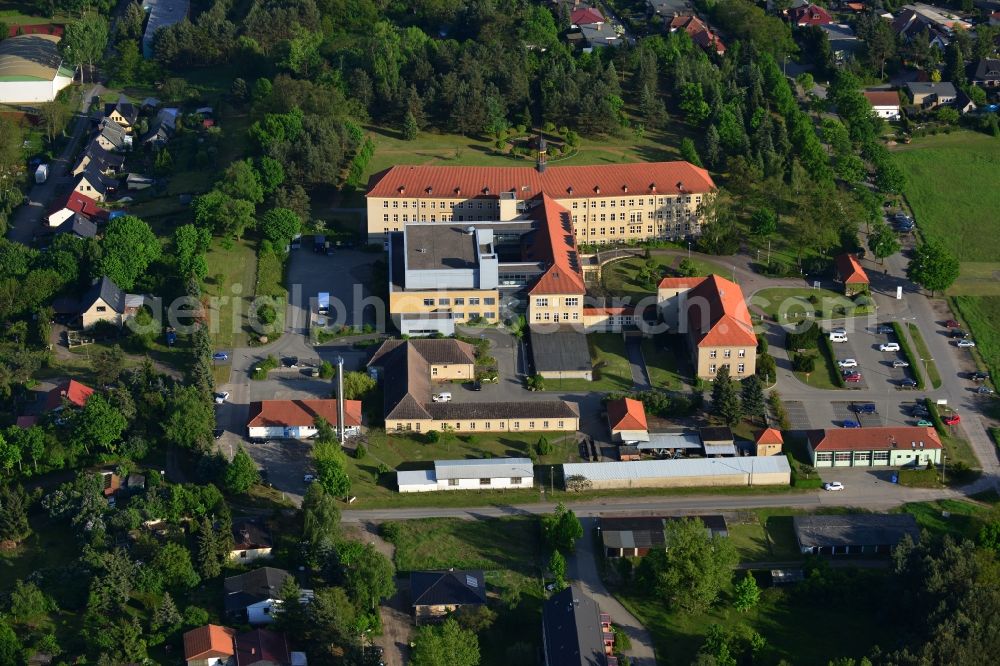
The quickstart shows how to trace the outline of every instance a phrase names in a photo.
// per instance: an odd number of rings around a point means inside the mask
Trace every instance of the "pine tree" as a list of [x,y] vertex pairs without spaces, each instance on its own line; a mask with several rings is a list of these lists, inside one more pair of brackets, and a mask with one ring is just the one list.
[[408,141],[416,139],[418,132],[418,126],[413,114],[411,112],[407,111],[404,117],[402,129],[403,138]]
[[216,534],[210,519],[207,517],[202,520],[198,542],[199,546],[198,557],[198,563],[199,571],[204,579],[208,579],[218,577],[221,573],[221,564],[218,551]]
[[174,628],[181,623],[181,616],[169,592],[165,592],[159,606],[156,610],[151,621],[152,627],[156,630],[163,630],[169,632]]
[[729,365],[725,363],[719,370],[714,381],[712,396],[712,410],[715,415],[720,417],[727,425],[732,426],[739,422],[743,414],[743,408],[737,388],[731,379]]
[[765,411],[765,398],[762,383],[759,377],[755,375],[747,378],[742,382],[742,407],[745,414],[753,418],[762,418]]
[[0,539],[18,542],[26,538],[31,532],[27,514],[27,499],[21,486],[1,485],[0,490]]

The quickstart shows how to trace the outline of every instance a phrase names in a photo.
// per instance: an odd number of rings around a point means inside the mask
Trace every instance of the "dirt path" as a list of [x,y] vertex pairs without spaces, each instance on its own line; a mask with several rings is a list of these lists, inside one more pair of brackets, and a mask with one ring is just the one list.
[[[384,601],[380,608],[383,633],[373,642],[384,649],[383,660],[387,666],[403,666],[409,662],[410,636],[412,625],[409,604],[409,579],[397,578],[397,592],[391,599]],[[371,544],[381,553],[392,560],[395,552],[394,546],[380,537],[378,525],[370,521],[361,523],[362,532],[361,536],[364,541]]]

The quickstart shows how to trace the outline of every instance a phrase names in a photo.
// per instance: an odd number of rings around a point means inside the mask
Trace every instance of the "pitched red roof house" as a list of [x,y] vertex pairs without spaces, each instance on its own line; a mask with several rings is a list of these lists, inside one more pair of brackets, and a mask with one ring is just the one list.
[[682,289],[689,289],[696,286],[706,279],[703,277],[665,277],[659,283],[658,288],[663,289],[671,289],[675,288]]
[[235,631],[227,627],[211,624],[196,628],[184,633],[183,638],[185,660],[189,662],[197,660],[220,659],[225,660],[234,656],[236,652],[235,645]]
[[541,223],[536,235],[536,241],[525,251],[526,259],[549,262],[548,268],[530,289],[529,293],[534,295],[555,294],[586,294],[586,288],[581,269],[570,213],[546,194],[541,194],[542,204],[536,210]]
[[94,393],[93,389],[74,380],[70,379],[49,391],[46,399],[45,408],[48,411],[62,407],[64,398],[72,404],[78,407],[83,407],[90,396]]
[[809,431],[807,435],[811,447],[814,451],[887,450],[897,448],[910,449],[912,442],[921,442],[924,449],[939,449],[943,447],[937,433],[933,427],[902,426],[900,427],[882,427],[816,430]]
[[725,53],[726,49],[725,45],[719,38],[705,23],[695,16],[688,15],[686,16],[676,16],[672,18],[669,28],[670,32],[674,32],[678,30],[684,30],[691,38],[694,43],[706,50],[713,50],[719,54]]
[[[248,427],[292,426],[313,426],[315,417],[320,416],[331,425],[337,425],[338,421],[337,401],[333,399],[316,399],[314,400],[268,400],[251,403]],[[344,400],[345,427],[360,426],[362,417],[361,400]]]
[[704,278],[688,292],[686,301],[689,333],[698,347],[745,346],[756,347],[757,341],[749,311],[740,287],[733,282],[714,274]]
[[837,270],[841,280],[845,285],[852,284],[862,284],[866,285],[870,282],[868,276],[855,257],[849,253],[845,253],[836,257],[836,262]]
[[899,107],[900,101],[897,91],[887,90],[867,90],[862,92],[864,96],[873,107],[882,106],[892,106]]
[[571,14],[571,24],[575,26],[598,24],[604,23],[605,19],[601,12],[595,8],[586,7],[573,10]]
[[461,197],[470,199],[497,198],[501,192],[510,192],[519,200],[527,200],[544,193],[557,200],[591,198],[603,192],[607,196],[630,193],[638,195],[654,194],[707,193],[717,189],[707,170],[684,161],[614,164],[591,166],[550,166],[541,173],[533,167],[451,167],[416,165],[396,165],[372,176],[366,197],[395,198],[404,195],[408,198],[433,199],[444,197]]
[[623,398],[608,401],[606,408],[610,429],[613,433],[619,431],[647,431],[648,427],[643,402],[629,398]]
[[76,191],[70,191],[70,192],[56,200],[48,211],[50,215],[58,212],[67,209],[75,213],[80,213],[89,217],[106,217],[107,211],[99,207],[95,201]]
[[825,25],[833,22],[831,15],[824,8],[811,4],[790,9],[788,12],[789,17],[792,24],[800,27]]
[[288,646],[284,635],[262,629],[257,629],[237,636],[235,641],[237,662],[238,666],[253,666],[258,664],[277,665],[285,665],[290,663],[290,656]]
[[774,428],[767,428],[759,433],[755,441],[756,444],[783,444],[783,437],[780,431]]

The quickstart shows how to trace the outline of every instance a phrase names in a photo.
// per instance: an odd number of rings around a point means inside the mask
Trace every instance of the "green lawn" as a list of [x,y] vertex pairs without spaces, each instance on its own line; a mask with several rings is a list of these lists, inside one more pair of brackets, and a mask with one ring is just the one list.
[[940,388],[942,381],[940,374],[923,338],[918,326],[910,321],[907,326],[915,347],[916,352],[923,365],[924,370],[934,389]]
[[[979,469],[980,465],[975,455],[967,441],[958,437],[948,436],[941,437],[944,448],[945,455],[947,456],[946,465],[950,465],[960,462],[966,465],[970,469]],[[948,476],[950,481],[951,474],[949,472]]]
[[678,359],[670,336],[660,335],[653,338],[643,338],[641,342],[641,348],[647,371],[651,383],[654,388],[673,390],[681,390],[686,378],[678,371]]
[[814,371],[810,373],[795,371],[793,373],[796,378],[803,383],[811,387],[829,390],[840,390],[841,388],[834,380],[834,374],[840,371],[833,364],[833,360],[828,357],[822,350],[810,350],[805,354],[815,356],[815,362]]
[[[534,166],[534,160],[515,158],[494,153],[494,140],[422,131],[413,141],[405,141],[396,130],[370,126],[366,128],[371,134],[376,146],[375,152],[365,175],[366,179],[373,174],[398,164],[485,166]],[[608,136],[595,139],[582,138],[577,152],[570,157],[550,159],[549,165],[584,165],[658,161],[680,159],[678,148],[687,128],[682,123],[671,123],[669,128],[663,131],[649,131],[639,138],[628,132],[623,136]]]
[[229,349],[248,344],[244,324],[244,317],[253,294],[256,277],[256,256],[254,243],[246,240],[227,243],[216,241],[207,254],[208,275],[203,286],[203,295],[209,298],[217,298],[218,307],[210,312],[212,333],[216,349]]
[[630,364],[627,360],[624,340],[621,334],[609,333],[593,333],[586,336],[594,369],[592,382],[582,379],[546,379],[544,385],[546,391],[581,391],[610,392],[630,390],[633,386]]
[[749,302],[750,309],[762,311],[777,323],[795,322],[807,319],[823,319],[868,314],[868,307],[857,307],[852,299],[840,293],[824,289],[794,288],[775,287],[763,289],[754,293]]
[[[652,283],[646,283],[638,279],[638,274],[644,266],[646,260],[641,257],[635,257],[616,261],[603,266],[601,274],[603,287],[610,295],[631,297],[631,304],[637,304],[641,298],[655,296],[658,279]],[[677,275],[680,262],[684,260],[683,256],[667,255],[653,251],[652,258],[656,263],[654,270],[657,276]],[[729,279],[733,277],[731,268],[714,262],[696,257],[690,259],[698,275],[718,274]]]
[[980,367],[985,366],[994,381],[1000,378],[1000,331],[996,325],[1000,320],[1000,296],[958,296],[952,299],[958,312],[973,334],[977,346],[970,351],[981,361]]
[[1000,507],[962,500],[940,500],[931,502],[920,502],[907,504],[900,508],[900,512],[909,513],[915,516],[920,527],[936,534],[946,533],[958,538],[974,539],[984,524],[992,520],[1000,519]]
[[1000,206],[1000,189],[996,188],[997,176],[1000,171],[1000,140],[980,133],[959,131],[946,135],[916,138],[909,145],[900,145],[894,150],[895,161],[908,177],[904,192],[914,213],[918,229],[927,237],[939,240],[963,261],[994,262],[1000,252],[1000,219],[995,215]]

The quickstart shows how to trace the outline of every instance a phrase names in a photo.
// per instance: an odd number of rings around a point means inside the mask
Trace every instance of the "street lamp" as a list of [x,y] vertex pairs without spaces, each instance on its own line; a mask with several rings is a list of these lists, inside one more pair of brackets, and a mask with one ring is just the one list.
[[687,243],[688,255],[688,259],[690,259],[691,255],[691,241],[688,241]]

